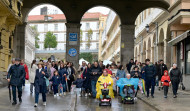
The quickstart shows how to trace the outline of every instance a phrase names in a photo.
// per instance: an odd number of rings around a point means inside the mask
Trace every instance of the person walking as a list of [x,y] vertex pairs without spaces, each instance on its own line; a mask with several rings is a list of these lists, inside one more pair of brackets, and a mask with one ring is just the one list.
[[153,99],[154,97],[154,93],[155,83],[156,69],[154,65],[150,63],[150,60],[148,59],[145,60],[146,65],[143,69],[143,72],[141,72],[145,74],[145,83],[147,94],[147,99],[149,96],[149,90],[151,87],[151,95]]
[[164,93],[164,98],[167,98],[168,89],[171,82],[170,77],[168,74],[168,71],[166,70],[165,69],[164,74],[161,79],[162,85],[163,83]]
[[177,93],[179,84],[182,77],[181,71],[177,68],[177,64],[173,64],[173,67],[171,71],[170,72],[170,76],[172,85],[173,93],[174,96],[172,97],[176,98],[177,97]]
[[25,71],[24,66],[20,65],[20,59],[18,58],[16,59],[15,60],[15,64],[11,66],[8,72],[7,78],[8,82],[10,82],[11,87],[12,85],[12,89],[13,101],[12,105],[16,105],[17,104],[16,93],[16,87],[18,91],[18,96],[20,104],[22,101],[22,86],[23,80],[25,77]]
[[82,75],[82,78],[86,80],[83,82],[83,87],[85,90],[85,96],[86,96],[90,95],[91,90],[91,86],[90,75],[91,69],[91,65],[89,62],[88,65],[84,71]]
[[57,69],[54,73],[54,76],[49,80],[52,81],[53,85],[52,83],[54,92],[54,97],[59,96],[58,91],[58,87],[60,84],[60,75],[59,77],[58,72]]
[[24,66],[25,72],[25,78],[23,78],[23,85],[22,83],[24,89],[25,85],[25,80],[28,80],[29,78],[29,73],[27,65],[25,64],[23,58],[20,63],[20,64]]
[[67,77],[68,89],[69,93],[71,91],[71,87],[72,83],[74,80],[75,71],[74,68],[73,68],[71,63],[69,61],[67,64],[66,70],[68,74]]
[[35,79],[36,71],[38,68],[38,66],[36,64],[36,60],[33,60],[31,66],[29,78],[30,86],[30,92],[32,95],[33,91],[34,81]]
[[96,98],[96,84],[98,79],[101,75],[102,74],[102,70],[99,66],[97,61],[93,63],[95,64],[92,66],[90,74],[91,76],[90,75],[91,81],[92,95],[93,98]]
[[133,64],[134,66],[134,61],[135,60],[131,59],[127,66],[127,69],[129,73],[130,73],[130,71]]
[[167,70],[168,70],[166,65],[165,65],[163,60],[160,60],[159,62],[160,64],[158,66],[158,71],[157,69],[158,73],[157,72],[158,75],[159,87],[159,91],[161,88],[161,79],[164,74],[164,71]]
[[35,90],[35,102],[34,107],[37,107],[38,106],[39,94],[39,93],[43,93],[42,94],[43,105],[46,106],[46,97],[47,89],[45,76],[47,78],[49,78],[49,75],[48,75],[46,70],[42,68],[43,63],[41,62],[39,62],[38,65],[38,69],[36,70],[36,74],[34,82]]
[[62,62],[60,65],[60,70],[58,71],[60,78],[60,82],[62,86],[63,89],[60,89],[60,93],[62,96],[62,91],[65,97],[66,94],[67,85],[66,82],[66,78],[68,74],[68,72],[67,72],[65,67],[64,69],[64,65]]
[[126,74],[124,69],[123,66],[124,65],[120,65],[117,71],[116,77],[118,81],[120,78],[126,78]]

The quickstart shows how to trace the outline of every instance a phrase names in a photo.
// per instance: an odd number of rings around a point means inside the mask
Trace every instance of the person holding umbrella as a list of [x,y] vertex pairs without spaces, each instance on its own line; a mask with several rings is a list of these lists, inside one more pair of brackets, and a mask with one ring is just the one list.
[[21,99],[22,95],[22,86],[23,80],[25,77],[25,71],[24,66],[20,65],[20,59],[18,58],[16,59],[15,60],[15,64],[11,66],[8,72],[7,78],[8,82],[10,82],[11,87],[12,85],[12,89],[13,101],[12,105],[16,105],[17,104],[16,95],[16,87],[18,90],[18,96],[20,104],[22,101],[22,97]]

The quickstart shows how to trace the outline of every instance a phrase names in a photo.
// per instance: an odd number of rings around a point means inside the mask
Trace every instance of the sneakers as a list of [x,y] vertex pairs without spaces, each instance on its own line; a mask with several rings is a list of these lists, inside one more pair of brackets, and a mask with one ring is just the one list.
[[46,106],[46,102],[43,102],[43,105]]
[[18,103],[14,101],[12,104],[12,105],[16,105]]
[[174,94],[173,98],[177,98],[176,94],[175,96]]
[[155,98],[153,97],[155,96],[151,95],[152,98]]
[[38,104],[36,103],[35,102],[34,107],[37,107]]
[[136,102],[137,98],[137,97],[135,97],[134,99]]
[[62,93],[60,93],[59,96],[62,96]]
[[55,93],[54,98],[56,98],[56,94]]
[[58,97],[59,95],[57,92],[56,96]]
[[88,96],[86,92],[85,95],[86,98]]
[[164,96],[164,98],[167,98],[167,96]]
[[64,96],[66,96],[66,92],[64,92]]

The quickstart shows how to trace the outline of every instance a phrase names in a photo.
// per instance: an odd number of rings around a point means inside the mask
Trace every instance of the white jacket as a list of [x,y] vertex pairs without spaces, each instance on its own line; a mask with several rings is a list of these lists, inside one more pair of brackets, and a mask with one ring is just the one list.
[[36,72],[36,71],[38,68],[39,67],[35,64],[33,64],[33,66],[30,70],[29,77],[29,81],[30,83],[34,83]]

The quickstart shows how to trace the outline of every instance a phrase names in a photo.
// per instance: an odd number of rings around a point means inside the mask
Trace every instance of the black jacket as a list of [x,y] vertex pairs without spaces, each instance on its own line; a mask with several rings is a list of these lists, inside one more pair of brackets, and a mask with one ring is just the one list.
[[156,69],[154,65],[147,65],[144,67],[145,75],[145,80],[152,79],[154,79],[156,75]]
[[83,84],[83,83],[85,79],[77,78],[77,80],[72,83],[76,85],[76,88],[82,88]]
[[181,72],[177,67],[176,69],[172,69],[170,72],[170,77],[171,81],[176,82],[180,82],[182,76]]
[[8,73],[7,78],[10,79],[10,84],[14,86],[22,86],[23,79],[25,78],[25,71],[24,66],[23,66],[19,64],[19,65],[14,64],[16,65],[12,65],[9,70]]
[[[98,67],[93,66],[91,69],[90,75],[90,79],[93,80],[98,80],[99,76],[100,77],[102,73],[102,69],[98,66]],[[98,74],[93,75],[94,72]]]
[[168,70],[166,65],[165,64],[162,64],[158,65],[158,76],[163,76],[164,75],[164,71],[167,70]]
[[[131,78],[142,78],[142,77],[139,71],[132,71],[131,74]],[[134,74],[137,73],[138,73],[138,75]]]

